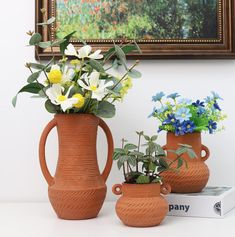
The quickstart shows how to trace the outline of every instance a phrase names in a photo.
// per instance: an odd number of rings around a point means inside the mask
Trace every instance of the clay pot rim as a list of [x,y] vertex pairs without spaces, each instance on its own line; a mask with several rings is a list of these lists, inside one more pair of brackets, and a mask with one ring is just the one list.
[[131,186],[132,187],[137,186],[135,187],[140,187],[143,186],[141,187],[145,186],[143,187],[152,186],[161,186],[161,184],[159,183],[155,183],[143,184],[139,184],[133,183],[135,184],[123,182],[122,185],[123,186],[127,186],[125,187]]
[[60,117],[72,117],[72,116],[76,117],[80,116],[78,117],[90,117],[99,118],[99,117],[93,114],[85,113],[75,113],[67,114],[59,113],[54,115],[55,118]]

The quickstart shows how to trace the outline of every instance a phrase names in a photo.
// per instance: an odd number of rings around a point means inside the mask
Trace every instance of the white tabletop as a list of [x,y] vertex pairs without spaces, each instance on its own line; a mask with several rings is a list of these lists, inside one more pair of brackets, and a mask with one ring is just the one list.
[[206,236],[215,237],[219,237],[223,236],[228,237],[235,237],[235,210],[231,211],[224,219],[194,218],[184,217],[166,217],[161,226],[149,228],[137,228],[127,227],[122,224],[115,214],[114,203],[110,202],[106,202],[98,218],[81,221],[67,221],[58,219],[52,209],[49,203],[0,203],[0,236],[3,237],[83,237],[147,237],[151,236],[158,237],[202,237]]

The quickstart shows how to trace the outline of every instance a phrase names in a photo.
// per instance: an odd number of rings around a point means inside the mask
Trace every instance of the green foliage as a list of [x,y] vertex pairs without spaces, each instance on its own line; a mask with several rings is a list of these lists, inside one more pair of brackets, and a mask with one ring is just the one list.
[[[155,135],[151,137],[146,135],[142,132],[136,132],[138,136],[138,145],[133,144],[126,141],[127,140],[122,139],[122,148],[117,148],[114,150],[113,159],[117,162],[118,170],[122,169],[124,174],[125,180],[128,183],[135,183],[139,184],[156,183],[161,182],[161,173],[168,170],[174,171],[178,171],[184,164],[187,168],[187,163],[182,157],[183,154],[188,154],[192,159],[197,157],[196,156],[191,146],[184,144],[179,144],[179,148],[176,150],[170,150],[164,151],[160,145],[156,143],[157,137],[159,137]],[[167,159],[167,152],[171,152],[175,154],[175,159]],[[145,139],[145,143],[141,145],[141,140],[143,138]],[[144,147],[144,152],[140,151],[141,147]],[[142,168],[142,171],[139,169]]]
[[98,104],[97,112],[96,110],[95,114],[98,116],[105,118],[110,118],[114,117],[114,116],[116,112],[115,106],[107,101],[103,101]]

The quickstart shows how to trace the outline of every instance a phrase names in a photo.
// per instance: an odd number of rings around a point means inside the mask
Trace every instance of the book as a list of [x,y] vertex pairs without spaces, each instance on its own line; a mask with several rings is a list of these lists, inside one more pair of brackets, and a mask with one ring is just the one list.
[[169,204],[169,211],[168,215],[171,216],[197,217],[223,218],[227,213],[235,207],[235,187],[206,187],[202,192],[198,193],[194,193],[182,194],[172,193],[166,196],[166,198]]

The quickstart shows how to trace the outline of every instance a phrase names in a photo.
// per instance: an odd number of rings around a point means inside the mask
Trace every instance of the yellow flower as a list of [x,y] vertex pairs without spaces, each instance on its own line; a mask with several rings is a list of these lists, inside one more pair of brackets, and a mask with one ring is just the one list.
[[72,99],[73,98],[79,99],[78,100],[78,102],[72,106],[74,106],[74,107],[79,109],[83,107],[85,102],[85,98],[80,94],[76,93],[78,94],[73,95]]
[[131,89],[133,85],[132,80],[132,78],[131,77],[127,77],[127,79],[126,79],[122,82],[122,86],[123,86],[121,90],[120,89],[120,94],[122,98],[127,94],[129,89]]
[[48,75],[48,80],[49,78],[50,83],[55,84],[57,84],[61,82],[62,80],[63,75],[60,69],[57,65],[53,66],[52,66],[51,70]]

